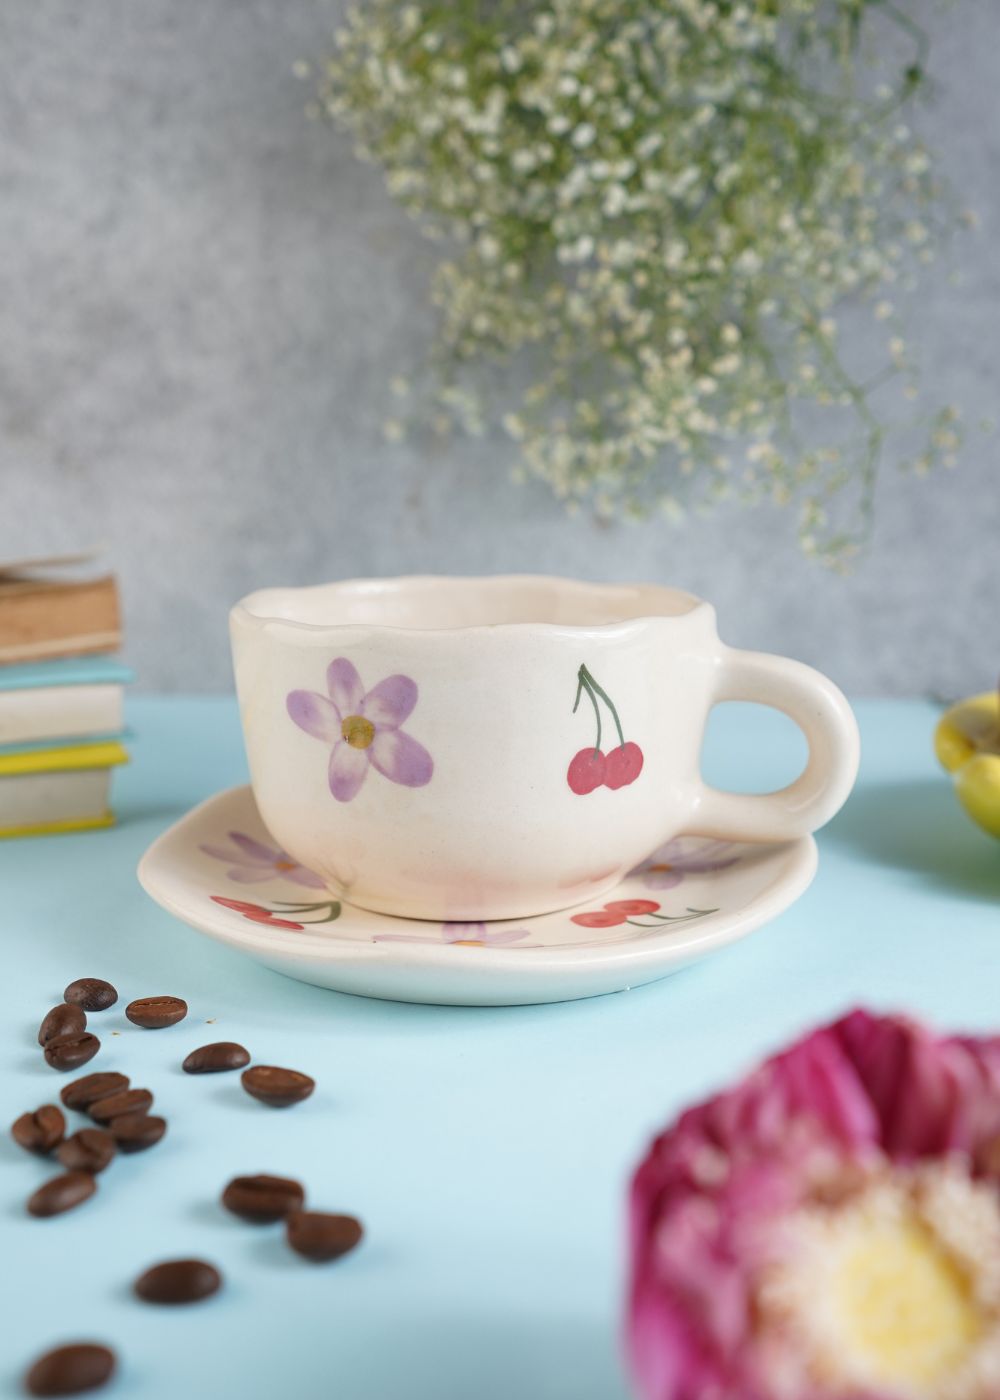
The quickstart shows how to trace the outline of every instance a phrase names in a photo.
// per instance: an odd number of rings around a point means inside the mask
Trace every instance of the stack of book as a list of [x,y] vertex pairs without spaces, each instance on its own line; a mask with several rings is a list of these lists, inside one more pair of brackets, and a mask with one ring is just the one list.
[[112,575],[89,576],[90,556],[0,564],[0,837],[48,833],[111,825],[114,819],[108,802],[112,768],[127,761],[123,712],[123,688],[133,675],[113,654],[122,641],[117,583]]

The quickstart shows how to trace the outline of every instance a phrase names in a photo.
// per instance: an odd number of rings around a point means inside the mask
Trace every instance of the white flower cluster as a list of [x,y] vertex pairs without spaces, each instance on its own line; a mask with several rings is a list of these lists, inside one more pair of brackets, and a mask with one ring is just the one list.
[[[440,313],[433,419],[476,433],[499,421],[519,446],[524,466],[570,502],[589,499],[604,513],[680,515],[686,507],[734,496],[796,504],[804,548],[831,558],[851,548],[868,511],[887,427],[870,400],[889,376],[911,369],[891,295],[931,253],[946,223],[928,157],[900,115],[923,75],[920,50],[894,85],[872,89],[856,56],[858,27],[869,10],[914,28],[893,5],[872,0],[495,0],[493,4],[368,2],[349,14],[323,81],[322,105],[354,131],[358,155],[383,167],[388,189],[431,237],[449,240],[453,250],[439,266],[432,295]],[[865,383],[847,370],[839,352],[836,313],[846,297],[869,302],[885,352]],[[955,452],[954,410],[935,415],[917,466]],[[846,486],[851,518],[843,528],[830,502]],[[515,359],[520,366],[500,375],[498,365]]]

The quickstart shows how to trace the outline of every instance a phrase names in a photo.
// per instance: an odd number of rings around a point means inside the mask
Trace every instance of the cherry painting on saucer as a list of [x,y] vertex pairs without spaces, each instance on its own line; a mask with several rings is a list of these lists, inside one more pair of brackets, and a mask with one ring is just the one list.
[[[593,708],[596,730],[594,744],[579,750],[570,762],[567,774],[568,785],[575,794],[585,796],[602,786],[615,790],[630,785],[639,777],[643,767],[644,757],[642,750],[636,742],[626,740],[616,706],[585,665],[581,664],[578,671],[578,683],[573,710],[575,714],[585,693]],[[605,753],[602,749],[602,704],[610,714],[617,732],[618,743]]]

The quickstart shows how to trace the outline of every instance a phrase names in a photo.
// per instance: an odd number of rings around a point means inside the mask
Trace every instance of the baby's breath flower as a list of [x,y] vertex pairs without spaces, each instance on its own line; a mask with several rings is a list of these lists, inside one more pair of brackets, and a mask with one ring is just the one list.
[[[348,11],[318,97],[324,111],[350,130],[360,157],[381,165],[389,193],[414,217],[424,235],[450,245],[433,278],[431,297],[439,319],[433,362],[444,368],[427,416],[434,430],[480,434],[497,424],[518,447],[520,475],[542,477],[571,511],[587,501],[601,515],[680,517],[728,498],[776,502],[795,509],[805,552],[849,558],[865,521],[839,519],[832,505],[839,491],[867,514],[887,427],[841,353],[837,311],[845,297],[864,297],[886,334],[870,385],[905,372],[904,397],[918,396],[895,305],[952,221],[935,206],[936,179],[927,150],[910,129],[914,56],[904,53],[897,75],[876,87],[857,38],[872,10],[909,43],[917,32],[903,9],[868,0],[677,0],[651,9],[647,0],[502,0],[487,8],[370,0]],[[926,449],[912,452],[915,471],[954,461],[960,431],[948,410],[928,410]],[[531,372],[500,378],[495,366],[520,357]],[[392,441],[404,436],[404,423],[390,417],[383,430]],[[410,385],[396,376],[392,393],[407,398]]]

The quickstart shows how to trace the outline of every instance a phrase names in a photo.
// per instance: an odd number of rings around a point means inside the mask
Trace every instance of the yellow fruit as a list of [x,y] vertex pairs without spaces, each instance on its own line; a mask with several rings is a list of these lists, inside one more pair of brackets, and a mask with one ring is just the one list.
[[948,710],[939,722],[935,734],[935,752],[942,766],[954,775],[956,792],[967,813],[985,830],[1000,839],[1000,693],[988,692],[960,702]]

